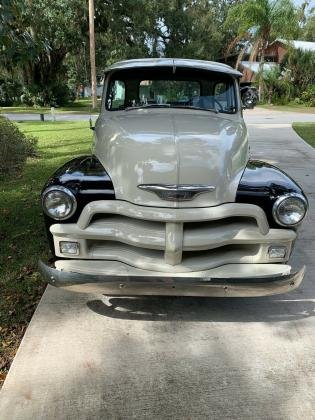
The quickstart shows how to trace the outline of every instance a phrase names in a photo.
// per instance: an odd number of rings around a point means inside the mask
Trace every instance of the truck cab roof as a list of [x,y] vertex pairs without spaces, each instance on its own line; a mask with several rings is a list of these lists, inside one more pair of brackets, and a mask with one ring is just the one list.
[[106,73],[113,71],[126,69],[143,68],[171,67],[173,67],[175,73],[176,67],[196,69],[205,70],[223,73],[231,75],[237,77],[241,77],[242,73],[225,64],[211,61],[189,59],[175,58],[147,58],[143,59],[138,59],[126,60],[117,62],[105,69]]

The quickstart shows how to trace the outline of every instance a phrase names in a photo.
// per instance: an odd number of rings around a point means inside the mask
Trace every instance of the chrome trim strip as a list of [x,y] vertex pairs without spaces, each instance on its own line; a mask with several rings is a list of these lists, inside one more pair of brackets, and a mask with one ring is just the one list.
[[158,195],[161,199],[169,201],[188,201],[194,199],[198,195],[203,193],[215,191],[216,187],[215,186],[202,184],[191,185],[187,184],[141,184],[137,186],[139,189],[147,191],[152,192]]

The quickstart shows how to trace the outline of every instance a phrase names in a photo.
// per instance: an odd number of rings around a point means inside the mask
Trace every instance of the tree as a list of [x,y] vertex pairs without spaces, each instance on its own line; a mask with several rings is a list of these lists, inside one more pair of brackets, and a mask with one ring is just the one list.
[[309,51],[305,51],[298,49],[290,48],[282,63],[282,67],[290,69],[296,90],[300,91],[304,91],[309,86],[315,83],[315,52]]
[[216,60],[223,56],[224,47],[230,34],[222,27],[227,15],[228,8],[237,2],[233,0],[212,0],[214,1],[202,0],[197,1],[191,0],[163,0],[158,2],[158,16],[157,37],[159,48],[161,54],[170,57],[177,57],[207,59]]
[[89,0],[89,31],[90,51],[90,55],[91,77],[91,81],[92,103],[92,109],[96,109],[97,105],[97,87],[96,74],[95,51],[95,32],[94,17],[95,13],[94,6],[94,0]]
[[119,2],[115,0],[95,0],[96,61],[100,76],[105,66],[107,66],[118,60],[132,58],[149,57],[153,55],[153,48],[156,25],[157,13],[156,15],[157,2],[142,0],[120,0]]
[[[298,24],[299,19],[297,10],[294,6],[291,0],[246,0],[235,5],[230,10],[225,25],[228,28],[237,29],[237,34],[227,48],[227,52],[231,51],[235,46],[241,45],[241,49],[239,55],[237,66],[249,45],[251,46],[250,61],[257,61],[257,57],[260,62],[260,66],[259,71],[262,72],[264,62],[265,52],[269,44],[279,38],[292,39],[299,29]],[[260,93],[262,90],[262,85],[260,85]]]
[[[118,60],[133,58],[167,56],[218,60],[223,56],[225,45],[235,37],[235,28],[223,28],[230,6],[238,4],[238,0],[95,0],[95,20],[96,68],[98,81],[102,80],[104,68]],[[31,99],[35,97],[47,103],[55,96],[60,96],[67,86],[73,89],[80,84],[90,83],[89,64],[88,13],[87,0],[2,0],[0,11],[0,41],[3,60],[0,64],[0,77],[9,77],[13,80],[19,80],[26,91],[23,97]]]
[[302,34],[302,38],[307,41],[315,42],[315,13],[314,15],[315,7],[313,10],[312,8],[312,12],[306,19],[304,27],[303,25]]
[[[64,89],[67,82],[72,88],[81,83],[90,83],[88,48],[88,16],[87,1],[77,0],[56,0],[52,2],[48,0],[2,0],[0,11],[0,38],[2,54],[0,66],[0,76],[9,71],[13,79],[20,79],[26,90],[33,96],[42,97],[45,102],[49,102],[56,92]],[[153,55],[153,36],[156,25],[156,2],[148,2],[144,0],[95,0],[96,63],[98,80],[102,78],[104,67],[119,59],[149,56]]]
[[[0,13],[2,26],[1,36],[4,64],[11,69],[20,68],[20,76],[25,87],[34,94],[41,94],[45,102],[50,101],[55,92],[65,83],[65,76],[64,61],[69,51],[75,52],[81,44],[87,27],[86,20],[86,8],[82,6],[82,0],[56,0],[52,2],[48,0],[11,0],[4,3]],[[85,28],[81,23],[85,22]]]
[[267,71],[266,70],[261,73],[257,73],[257,79],[259,83],[263,86],[263,90],[267,93],[268,103],[277,103],[281,104],[288,103],[293,96],[294,92],[294,86],[292,83],[292,74],[291,70],[285,68],[281,69],[277,67],[275,67]]

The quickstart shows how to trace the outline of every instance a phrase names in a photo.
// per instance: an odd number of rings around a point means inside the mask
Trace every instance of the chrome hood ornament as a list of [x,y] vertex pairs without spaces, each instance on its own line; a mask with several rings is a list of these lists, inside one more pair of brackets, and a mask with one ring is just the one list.
[[157,194],[159,198],[169,201],[188,201],[194,199],[197,195],[208,192],[214,191],[216,188],[215,186],[200,184],[195,185],[183,184],[141,184],[137,186],[142,190],[148,191]]

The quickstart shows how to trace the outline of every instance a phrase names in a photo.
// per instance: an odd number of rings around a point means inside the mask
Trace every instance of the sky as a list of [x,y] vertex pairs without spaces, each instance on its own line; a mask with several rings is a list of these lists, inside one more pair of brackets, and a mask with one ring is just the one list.
[[[293,0],[296,5],[299,6],[305,1],[303,0]],[[310,7],[315,7],[315,0],[311,0],[310,3]]]

